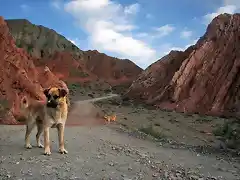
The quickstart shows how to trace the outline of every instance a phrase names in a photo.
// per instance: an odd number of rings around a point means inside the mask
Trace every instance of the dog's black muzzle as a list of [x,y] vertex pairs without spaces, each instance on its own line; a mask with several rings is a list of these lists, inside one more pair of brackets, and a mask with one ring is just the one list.
[[51,102],[47,102],[47,107],[52,108],[57,108],[58,104],[54,101],[49,101]]

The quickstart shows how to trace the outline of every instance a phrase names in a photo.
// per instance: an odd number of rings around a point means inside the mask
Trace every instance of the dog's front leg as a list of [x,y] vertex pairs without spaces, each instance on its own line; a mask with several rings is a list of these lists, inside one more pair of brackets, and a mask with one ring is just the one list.
[[46,155],[50,155],[51,154],[50,147],[49,133],[50,129],[49,127],[44,127],[44,154]]
[[63,124],[58,124],[57,128],[58,130],[59,145],[59,152],[62,154],[67,154],[68,152],[64,147],[64,129],[65,129]]

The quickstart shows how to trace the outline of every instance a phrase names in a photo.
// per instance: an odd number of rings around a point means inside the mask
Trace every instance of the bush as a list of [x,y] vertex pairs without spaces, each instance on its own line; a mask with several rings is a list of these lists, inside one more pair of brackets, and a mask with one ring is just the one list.
[[19,48],[23,48],[23,47],[20,40],[16,40],[16,46]]
[[9,102],[5,99],[0,99],[0,118],[5,118],[3,117],[7,114],[5,113],[10,110]]
[[27,45],[27,52],[30,53],[31,53],[34,47],[32,44],[28,44],[30,45]]
[[90,75],[87,73],[77,69],[74,69],[70,71],[70,76],[74,76],[77,77],[75,76],[80,77],[87,77]]
[[228,148],[235,149],[240,149],[240,124],[239,120],[232,120],[228,121],[224,121],[226,122],[224,124],[217,127],[213,132],[215,136],[218,136],[222,138]]
[[153,137],[157,139],[163,139],[165,137],[163,133],[158,131],[155,129],[154,128],[154,127],[150,125],[151,126],[145,127],[143,127],[138,130]]
[[66,83],[69,89],[72,90],[76,90],[81,88],[82,86],[80,84],[76,83]]

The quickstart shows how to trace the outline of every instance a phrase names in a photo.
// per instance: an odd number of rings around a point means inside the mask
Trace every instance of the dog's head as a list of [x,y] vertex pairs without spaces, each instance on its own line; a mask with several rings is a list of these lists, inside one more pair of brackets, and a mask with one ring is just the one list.
[[58,105],[64,104],[66,103],[66,99],[67,91],[65,89],[61,88],[58,88],[54,87],[52,88],[48,88],[44,90],[44,93],[47,98],[47,107],[56,108],[57,108]]

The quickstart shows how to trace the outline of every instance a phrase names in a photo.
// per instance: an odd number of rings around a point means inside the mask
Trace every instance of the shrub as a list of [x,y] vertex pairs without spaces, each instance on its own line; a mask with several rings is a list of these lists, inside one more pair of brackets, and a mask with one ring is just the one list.
[[32,52],[33,48],[34,48],[33,44],[29,44],[28,46],[27,44],[27,51],[28,53]]
[[19,48],[23,48],[23,47],[20,40],[16,40],[16,46]]
[[217,127],[213,132],[215,136],[223,137],[222,138],[225,143],[226,143],[227,147],[234,149],[240,149],[240,124],[239,120],[228,120],[230,121],[225,121],[225,123],[224,124]]
[[163,133],[158,131],[155,129],[154,128],[154,127],[150,125],[151,126],[145,127],[143,127],[138,130],[153,137],[157,139],[163,139],[165,137]]
[[0,99],[0,118],[4,118],[4,117],[6,113],[6,112],[10,110],[9,102],[5,99]]
[[81,71],[77,69],[74,69],[70,71],[70,76],[84,77],[88,77],[90,75],[88,73]]

